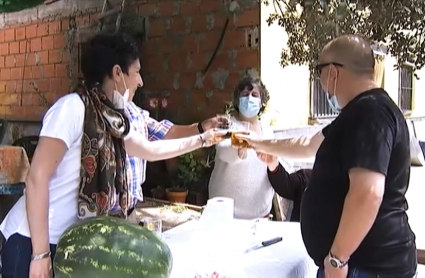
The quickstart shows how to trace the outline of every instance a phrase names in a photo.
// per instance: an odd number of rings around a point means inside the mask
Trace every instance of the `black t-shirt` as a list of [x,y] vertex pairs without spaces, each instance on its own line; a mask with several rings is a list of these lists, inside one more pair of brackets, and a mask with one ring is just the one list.
[[386,175],[385,190],[382,203],[375,221],[371,229],[359,247],[350,257],[349,265],[374,274],[400,278],[414,276],[416,269],[416,256],[415,237],[408,223],[408,218],[406,214],[407,204],[405,197],[409,182],[410,170],[410,145],[408,128],[402,113],[384,90],[380,89],[373,89],[359,95],[346,105],[337,118],[322,131],[325,138],[317,153],[310,183],[303,196],[301,210],[301,227],[304,242],[308,252],[318,266],[323,267],[323,262],[331,247],[337,231],[343,208],[344,201],[349,188],[349,170],[358,167],[378,172]]

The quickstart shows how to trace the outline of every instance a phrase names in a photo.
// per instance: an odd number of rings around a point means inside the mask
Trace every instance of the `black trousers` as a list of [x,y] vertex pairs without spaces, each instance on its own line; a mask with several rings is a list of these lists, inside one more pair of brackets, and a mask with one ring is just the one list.
[[[28,278],[32,252],[32,243],[30,238],[23,236],[19,234],[13,234],[6,242],[3,237],[2,243],[1,256],[2,268],[1,270],[2,278]],[[52,262],[56,251],[56,245],[50,245],[51,256]]]

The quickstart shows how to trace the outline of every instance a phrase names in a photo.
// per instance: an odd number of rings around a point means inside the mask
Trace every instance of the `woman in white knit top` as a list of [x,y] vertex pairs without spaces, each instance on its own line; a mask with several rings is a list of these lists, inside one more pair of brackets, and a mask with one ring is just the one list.
[[[267,165],[258,159],[256,152],[251,149],[237,149],[232,147],[230,139],[226,139],[216,146],[215,166],[210,179],[209,186],[209,197],[228,197],[234,199],[235,203],[235,218],[248,219],[267,217],[271,210],[274,191],[270,183],[267,172]],[[258,117],[264,110],[269,99],[269,94],[260,79],[255,79],[248,77],[241,80],[235,90],[233,96],[233,104],[235,112],[231,120],[233,124],[237,125],[242,121],[250,122],[250,131],[265,139],[270,139],[274,138],[274,133],[270,126],[261,122]]]

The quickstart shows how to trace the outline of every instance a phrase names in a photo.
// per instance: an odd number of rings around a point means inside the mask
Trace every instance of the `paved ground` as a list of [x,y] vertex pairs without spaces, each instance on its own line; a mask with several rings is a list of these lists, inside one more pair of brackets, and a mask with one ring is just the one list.
[[420,249],[425,249],[425,167],[412,167],[411,172],[410,186],[407,192],[406,196],[409,206],[408,215],[410,224],[412,229],[416,235],[417,239],[417,247]]

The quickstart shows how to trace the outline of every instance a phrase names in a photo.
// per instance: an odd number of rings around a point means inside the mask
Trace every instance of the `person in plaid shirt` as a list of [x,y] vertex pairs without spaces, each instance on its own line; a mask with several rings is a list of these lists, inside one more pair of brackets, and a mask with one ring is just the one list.
[[[207,130],[218,126],[219,122],[216,117],[205,120],[201,123],[197,123],[190,125],[175,125],[167,119],[159,122],[149,116],[149,112],[138,107],[132,100],[135,94],[135,91],[130,93],[129,100],[126,105],[125,111],[133,128],[151,141],[166,139],[174,139],[187,137],[202,133]],[[127,155],[127,179],[131,195],[130,198],[130,210],[134,209],[138,201],[143,201],[142,185],[146,178],[146,160],[141,158]],[[113,210],[116,211],[121,209],[118,203]]]

